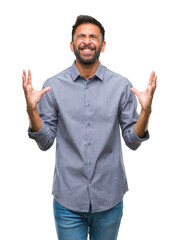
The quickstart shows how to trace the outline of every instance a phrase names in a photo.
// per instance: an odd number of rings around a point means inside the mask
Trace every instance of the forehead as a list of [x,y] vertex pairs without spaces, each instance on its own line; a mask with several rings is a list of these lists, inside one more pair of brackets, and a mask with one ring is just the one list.
[[88,23],[84,24],[82,24],[77,27],[75,33],[75,35],[82,34],[82,33],[85,34],[95,34],[99,36],[101,35],[100,28],[96,25]]

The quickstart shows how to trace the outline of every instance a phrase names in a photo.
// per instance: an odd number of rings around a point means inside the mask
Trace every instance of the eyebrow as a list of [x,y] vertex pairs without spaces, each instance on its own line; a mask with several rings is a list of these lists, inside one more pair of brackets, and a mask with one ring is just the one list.
[[[88,36],[93,37],[99,38],[101,37],[95,34],[91,34]],[[86,34],[78,34],[76,37],[76,38],[86,36]]]

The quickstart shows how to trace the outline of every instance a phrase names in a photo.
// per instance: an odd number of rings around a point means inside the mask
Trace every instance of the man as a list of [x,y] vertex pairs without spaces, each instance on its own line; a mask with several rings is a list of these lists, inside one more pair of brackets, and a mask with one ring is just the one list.
[[[89,16],[80,15],[77,19],[72,31],[71,49],[76,56],[76,60],[71,67],[49,79],[44,83],[43,90],[37,91],[33,89],[30,69],[28,72],[28,79],[24,70],[23,73],[23,84],[27,105],[27,111],[30,121],[29,136],[34,139],[42,150],[50,149],[56,137],[56,162],[55,166],[53,187],[54,203],[54,214],[58,238],[62,240],[83,240],[87,239],[88,229],[91,240],[116,240],[121,219],[123,212],[123,197],[128,188],[121,148],[120,129],[121,128],[123,138],[128,147],[134,150],[140,146],[141,142],[149,138],[149,134],[147,129],[148,121],[151,111],[151,105],[156,86],[156,78],[155,71],[151,73],[148,86],[145,92],[140,92],[135,89],[127,79],[118,74],[111,71],[102,65],[99,60],[100,53],[104,52],[106,43],[104,38],[105,32],[103,26],[95,19]],[[139,116],[135,110],[137,105],[135,94],[136,94],[141,105],[141,111]]]

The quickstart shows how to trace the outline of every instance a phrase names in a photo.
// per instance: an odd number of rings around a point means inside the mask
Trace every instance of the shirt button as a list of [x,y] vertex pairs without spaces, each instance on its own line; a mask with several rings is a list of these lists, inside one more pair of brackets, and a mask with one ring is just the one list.
[[91,144],[89,141],[88,143],[89,147]]
[[90,122],[88,122],[88,126],[90,126]]
[[89,107],[90,107],[90,104],[86,105]]
[[88,162],[89,165],[91,165],[91,162]]
[[88,86],[86,86],[86,89],[88,89]]
[[89,183],[91,183],[91,180],[89,180]]

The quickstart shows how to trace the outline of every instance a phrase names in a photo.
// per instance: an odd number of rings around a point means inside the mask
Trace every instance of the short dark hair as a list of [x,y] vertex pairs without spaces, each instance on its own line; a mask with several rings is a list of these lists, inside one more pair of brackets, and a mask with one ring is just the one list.
[[104,41],[105,36],[105,32],[104,28],[101,23],[94,18],[90,16],[86,15],[79,15],[76,20],[75,24],[72,27],[72,42],[74,39],[74,34],[76,30],[77,27],[82,24],[87,23],[93,24],[98,26],[100,29],[102,36],[102,41]]

